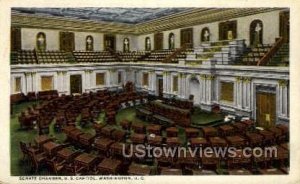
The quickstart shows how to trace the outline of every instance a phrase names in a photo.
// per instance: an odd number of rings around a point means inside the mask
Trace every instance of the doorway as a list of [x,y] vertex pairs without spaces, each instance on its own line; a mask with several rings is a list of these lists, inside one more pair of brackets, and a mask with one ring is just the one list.
[[81,94],[82,92],[82,76],[80,75],[70,75],[70,90],[71,94],[78,93],[76,94]]
[[219,40],[229,40],[236,39],[237,37],[237,21],[225,21],[227,22],[223,22],[219,23]]
[[280,36],[284,38],[283,39],[284,43],[289,43],[289,29],[290,31],[289,18],[290,20],[289,12],[281,12],[280,15]]
[[69,52],[73,52],[71,51],[75,50],[75,40],[74,33],[72,32],[60,32],[60,50],[62,51]]
[[186,29],[182,29],[181,32],[181,48],[184,44],[185,46],[186,44],[187,48],[192,48],[193,46],[193,28],[188,28]]
[[104,49],[107,50],[111,50],[115,51],[116,49],[116,39],[115,35],[105,34],[104,37]]
[[194,104],[200,104],[200,84],[197,78],[191,78],[190,80],[189,87],[189,91],[190,93],[188,94],[193,95],[193,98]]
[[157,89],[157,94],[161,99],[163,96],[163,76],[162,75],[158,75],[157,78],[157,87],[158,91]]
[[163,48],[163,33],[156,33],[154,36],[154,49],[157,50],[162,50]]
[[276,94],[271,93],[267,92],[257,92],[256,95],[256,116],[257,126],[267,128],[275,125],[276,121]]

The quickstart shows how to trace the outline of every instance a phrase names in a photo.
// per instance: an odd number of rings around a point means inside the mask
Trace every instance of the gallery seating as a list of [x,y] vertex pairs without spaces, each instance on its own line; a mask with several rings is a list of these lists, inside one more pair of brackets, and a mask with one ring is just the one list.
[[36,52],[37,60],[39,64],[47,64],[64,63],[68,63],[69,61],[68,57],[67,56],[64,51],[58,51],[52,50],[50,51],[38,51]]
[[114,55],[113,55],[108,51],[73,51],[73,54],[77,62],[82,63],[102,62],[116,62],[117,60]]

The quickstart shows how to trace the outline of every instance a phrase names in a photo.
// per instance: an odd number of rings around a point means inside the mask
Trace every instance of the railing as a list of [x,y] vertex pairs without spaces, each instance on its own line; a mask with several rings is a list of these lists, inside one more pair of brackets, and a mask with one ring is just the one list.
[[118,61],[122,61],[122,60],[118,54],[112,49],[109,47],[107,47],[107,49],[114,57],[115,55],[115,57]]
[[176,49],[173,53],[165,58],[162,62],[164,63],[168,63],[172,62],[172,59],[176,58],[176,56],[187,49],[188,45],[189,44],[185,44],[180,48]]
[[281,37],[279,38],[278,38],[274,45],[271,48],[262,58],[258,61],[257,66],[266,65],[275,54],[281,46],[283,43],[283,38]]

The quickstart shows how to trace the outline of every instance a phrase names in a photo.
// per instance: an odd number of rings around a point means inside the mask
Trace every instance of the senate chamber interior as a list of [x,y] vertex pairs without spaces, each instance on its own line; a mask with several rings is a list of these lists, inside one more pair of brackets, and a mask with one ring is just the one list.
[[[11,8],[10,92],[10,133],[11,175],[200,175],[240,175],[289,174],[289,42],[289,8],[283,8],[105,8],[97,7],[83,8]],[[213,147],[223,148],[230,147],[236,148],[236,156],[217,156],[214,151],[210,157],[203,155],[179,155],[178,149],[172,157],[163,153],[156,157],[148,155],[128,154],[139,152],[138,145],[150,146],[156,148],[187,148],[191,149]],[[277,155],[245,156],[242,151],[246,148],[276,148]]]

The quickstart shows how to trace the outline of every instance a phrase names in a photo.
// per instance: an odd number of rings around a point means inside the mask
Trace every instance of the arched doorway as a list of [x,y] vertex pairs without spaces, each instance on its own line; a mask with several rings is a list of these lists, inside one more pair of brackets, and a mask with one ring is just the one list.
[[190,81],[189,82],[189,94],[192,95],[193,95],[194,104],[200,104],[200,84],[199,80],[195,77],[191,77]]

